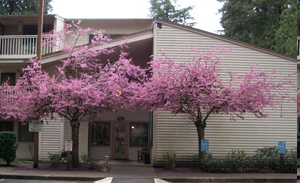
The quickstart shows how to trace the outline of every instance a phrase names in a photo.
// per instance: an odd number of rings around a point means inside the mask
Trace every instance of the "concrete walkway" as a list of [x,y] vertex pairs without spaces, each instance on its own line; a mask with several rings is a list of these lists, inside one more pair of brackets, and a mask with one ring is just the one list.
[[[160,179],[171,182],[282,182],[296,182],[296,178],[295,174],[259,173],[192,173],[179,172],[173,173],[156,173],[154,169],[151,165],[138,164],[134,161],[110,161],[109,165],[110,169],[110,172],[80,171],[57,171],[35,170],[21,170],[13,167],[0,167],[0,178],[21,179],[41,179],[60,180],[95,181],[110,177],[119,178],[117,177],[130,178],[155,178]],[[299,168],[297,174],[299,176]]]

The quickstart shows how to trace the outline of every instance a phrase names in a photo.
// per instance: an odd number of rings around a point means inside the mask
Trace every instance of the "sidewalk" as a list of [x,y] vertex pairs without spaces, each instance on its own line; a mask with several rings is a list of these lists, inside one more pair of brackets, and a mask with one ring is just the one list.
[[[62,180],[93,181],[100,180],[107,177],[142,178],[159,178],[166,181],[175,182],[242,182],[296,182],[296,178],[295,174],[283,174],[269,173],[270,174],[259,173],[261,174],[255,173],[248,174],[244,173],[180,173],[156,173],[154,169],[151,165],[139,164],[132,162],[127,162],[127,163],[115,161],[116,162],[110,162],[109,167],[111,167],[109,172],[68,171],[57,171],[35,170],[19,170],[13,167],[0,167],[0,178],[13,179],[39,179]],[[299,170],[297,174],[299,176]]]

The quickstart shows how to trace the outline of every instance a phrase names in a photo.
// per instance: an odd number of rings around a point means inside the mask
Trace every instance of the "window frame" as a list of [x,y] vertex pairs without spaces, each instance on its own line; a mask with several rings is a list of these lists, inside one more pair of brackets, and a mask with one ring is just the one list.
[[[90,137],[90,145],[94,147],[110,147],[111,145],[111,123],[109,122],[95,121],[97,122],[93,122],[90,126],[90,132],[91,130]],[[108,126],[108,130],[107,134],[108,140],[106,141],[110,143],[108,145],[98,144],[96,143],[95,145],[93,140],[94,136],[93,138],[94,134],[94,127],[95,127],[99,126],[96,124],[104,124]],[[102,132],[104,130],[103,128]]]
[[[34,136],[33,132],[29,132],[29,123],[24,124],[26,125],[21,124],[21,122],[19,122],[18,131],[18,141],[23,142],[33,142],[34,140]],[[21,135],[21,129],[19,128],[24,127],[25,131],[27,127],[27,131],[26,132],[22,131],[24,134],[25,132],[27,136],[26,137],[30,136],[28,137],[30,138],[20,139],[25,135]]]
[[[14,131],[14,122],[10,121],[0,121],[0,132],[7,131]],[[10,126],[8,127],[12,129],[10,130],[2,130],[2,124],[4,124],[4,123],[8,126]]]
[[[129,140],[129,144],[128,142],[129,147],[148,147],[150,143],[149,141],[150,137],[149,135],[150,131],[148,130],[150,130],[149,123],[147,122],[129,122],[129,132],[128,136]],[[138,126],[136,125],[132,125],[134,124],[142,124],[147,126],[147,144],[143,145],[132,145],[131,142],[131,134],[132,126]]]

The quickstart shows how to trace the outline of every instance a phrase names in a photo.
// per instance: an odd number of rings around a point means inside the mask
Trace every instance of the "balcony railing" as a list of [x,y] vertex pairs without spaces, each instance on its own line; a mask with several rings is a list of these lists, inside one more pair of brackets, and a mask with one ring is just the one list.
[[[0,36],[0,56],[3,55],[11,56],[15,55],[19,55],[28,56],[36,55],[37,49],[37,35],[2,35],[4,36]],[[49,46],[42,46],[42,54],[47,54],[53,52],[53,47]]]

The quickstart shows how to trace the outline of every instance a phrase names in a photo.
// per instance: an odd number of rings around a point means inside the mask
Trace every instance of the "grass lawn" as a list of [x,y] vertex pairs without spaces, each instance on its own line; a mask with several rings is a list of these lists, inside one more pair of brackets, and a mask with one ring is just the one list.
[[[20,159],[16,159],[10,164],[29,164],[34,162],[31,160]],[[6,161],[2,159],[0,159],[0,164],[6,164]]]
[[300,159],[297,159],[297,164],[300,164]]

